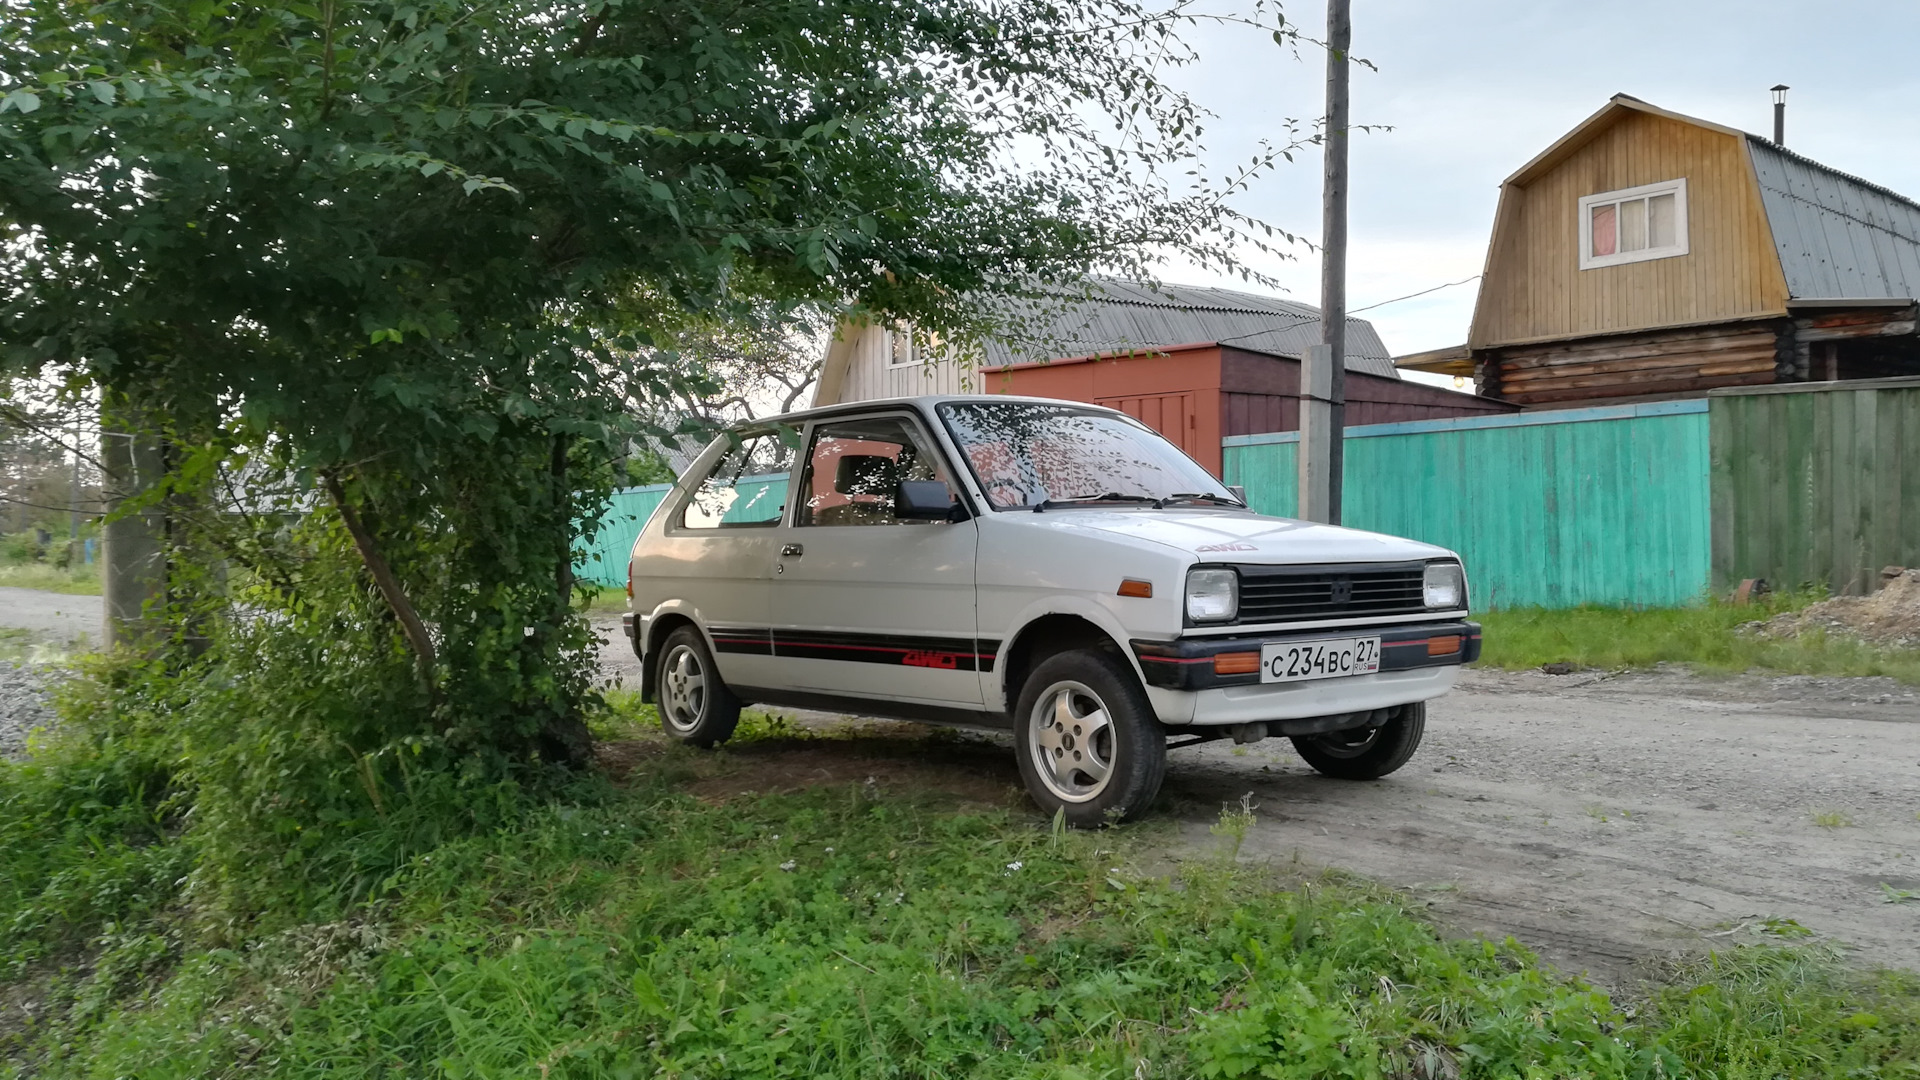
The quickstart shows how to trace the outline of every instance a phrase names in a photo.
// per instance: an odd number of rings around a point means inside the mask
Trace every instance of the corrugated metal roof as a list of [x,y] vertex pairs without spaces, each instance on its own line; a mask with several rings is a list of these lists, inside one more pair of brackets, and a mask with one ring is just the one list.
[[1750,133],[1746,138],[1791,298],[1920,298],[1920,204],[1881,186],[1835,170]]
[[[1058,308],[1037,308],[1022,334],[1027,346],[997,339],[986,344],[984,364],[992,366],[1109,352],[1210,342],[1295,358],[1320,341],[1319,308],[1279,298],[1210,287],[1146,284],[1097,278],[1090,283],[1088,299],[1073,299]],[[1391,378],[1400,377],[1372,324],[1363,319],[1349,318],[1346,368]]]

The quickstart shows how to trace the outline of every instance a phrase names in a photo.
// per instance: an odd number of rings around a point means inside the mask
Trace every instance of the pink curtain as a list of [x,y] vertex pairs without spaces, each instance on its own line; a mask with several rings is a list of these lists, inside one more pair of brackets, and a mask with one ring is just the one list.
[[1595,257],[1614,255],[1617,251],[1617,210],[1615,204],[1592,207],[1591,216],[1591,238],[1592,242],[1591,255]]

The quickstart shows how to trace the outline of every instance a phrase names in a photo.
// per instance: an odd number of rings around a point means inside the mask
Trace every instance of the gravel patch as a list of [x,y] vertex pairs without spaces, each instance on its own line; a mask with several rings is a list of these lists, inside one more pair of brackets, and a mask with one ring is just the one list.
[[25,749],[28,736],[33,729],[53,724],[54,717],[47,700],[48,679],[30,666],[0,661],[0,757],[18,758]]

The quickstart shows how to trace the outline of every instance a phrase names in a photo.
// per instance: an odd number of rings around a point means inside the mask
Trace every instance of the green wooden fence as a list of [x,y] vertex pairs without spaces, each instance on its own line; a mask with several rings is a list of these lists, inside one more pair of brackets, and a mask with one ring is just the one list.
[[1710,394],[1713,497],[1712,550],[1715,586],[1725,588],[1744,578],[1764,578],[1780,586],[1822,585],[1839,594],[1871,591],[1883,566],[1920,566],[1920,377],[1718,390]]
[[[631,549],[645,525],[673,486],[661,484],[619,490],[613,493],[590,542],[583,537],[575,539],[575,578],[606,586],[624,586]],[[772,473],[738,477],[733,487],[734,493],[721,519],[722,523],[764,518],[768,509],[783,498],[790,483],[790,473]]]
[[578,579],[604,586],[625,587],[628,561],[633,544],[653,512],[663,500],[671,485],[660,484],[619,490],[613,493],[591,540],[576,539],[574,574]]
[[[1344,523],[1352,527],[1428,541],[1460,552],[1469,572],[1475,609],[1595,605],[1674,606],[1701,600],[1710,584],[1710,536],[1707,404],[1702,400],[1352,427],[1345,430]],[[1244,486],[1255,508],[1288,517],[1296,510],[1296,432],[1232,437],[1224,440],[1226,482]]]

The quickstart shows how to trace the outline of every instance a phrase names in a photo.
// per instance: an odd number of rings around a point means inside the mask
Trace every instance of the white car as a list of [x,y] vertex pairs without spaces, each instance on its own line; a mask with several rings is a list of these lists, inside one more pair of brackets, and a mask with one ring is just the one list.
[[643,529],[630,556],[627,631],[643,664],[643,691],[673,738],[706,747],[730,737],[742,706],[753,703],[1011,730],[1024,783],[1037,803],[1077,826],[1093,826],[1145,812],[1162,784],[1169,744],[1287,735],[1312,767],[1335,778],[1376,779],[1404,765],[1422,738],[1426,701],[1447,691],[1481,647],[1460,559],[1450,551],[1407,539],[1260,515],[1154,430],[1115,410],[1058,400],[987,395],[922,397],[831,406],[741,427],[714,441],[682,476]]

